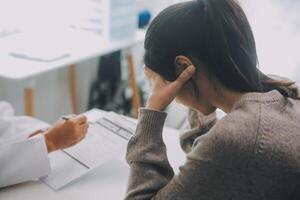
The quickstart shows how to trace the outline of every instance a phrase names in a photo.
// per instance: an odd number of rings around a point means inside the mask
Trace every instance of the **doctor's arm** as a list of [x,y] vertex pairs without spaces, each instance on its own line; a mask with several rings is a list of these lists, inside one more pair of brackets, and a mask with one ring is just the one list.
[[60,120],[51,128],[42,134],[38,131],[25,140],[20,140],[16,141],[12,140],[8,140],[0,142],[0,188],[3,187],[28,181],[47,176],[51,171],[48,153],[61,149],[70,147],[82,140],[86,135],[88,127],[86,116],[81,116],[68,120],[69,121]]

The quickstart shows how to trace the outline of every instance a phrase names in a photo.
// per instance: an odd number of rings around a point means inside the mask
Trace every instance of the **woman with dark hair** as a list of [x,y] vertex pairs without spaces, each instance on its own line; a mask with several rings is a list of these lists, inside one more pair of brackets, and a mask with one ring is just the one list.
[[[199,0],[186,2],[174,5],[164,10],[154,19],[147,32],[145,43],[145,72],[152,82],[152,92],[145,108],[140,109],[139,121],[136,132],[128,144],[127,160],[131,169],[126,199],[188,199],[223,200],[227,199],[246,200],[275,200],[300,199],[300,102],[297,88],[292,81],[265,76],[257,67],[257,57],[255,41],[248,21],[242,9],[236,0]],[[187,161],[180,169],[180,173],[175,176],[167,158],[166,148],[162,138],[162,131],[166,114],[164,110],[174,99],[191,109],[189,118],[191,130],[183,134],[180,139],[181,146],[187,154]],[[228,114],[218,122],[215,113],[216,107],[221,109]]]

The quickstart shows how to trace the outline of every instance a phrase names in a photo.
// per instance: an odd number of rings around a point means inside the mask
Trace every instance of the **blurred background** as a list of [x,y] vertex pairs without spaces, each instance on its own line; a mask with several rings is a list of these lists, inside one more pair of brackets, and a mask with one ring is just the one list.
[[[60,116],[67,113],[81,113],[93,108],[97,108],[114,111],[131,116],[136,116],[137,107],[144,104],[149,88],[143,74],[143,37],[148,24],[161,10],[170,5],[182,1],[168,0],[0,0],[0,99],[12,103],[18,115],[29,114],[52,124]],[[266,73],[284,76],[296,81],[300,81],[300,0],[239,0],[247,14],[255,35],[259,57],[260,68]],[[177,113],[169,116],[167,125],[178,129],[184,124],[186,111],[182,106],[173,103],[168,110],[169,113]]]

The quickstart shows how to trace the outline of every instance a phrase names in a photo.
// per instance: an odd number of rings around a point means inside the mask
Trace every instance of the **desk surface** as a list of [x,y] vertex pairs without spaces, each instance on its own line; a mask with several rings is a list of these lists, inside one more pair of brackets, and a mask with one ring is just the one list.
[[[43,183],[39,181],[25,183],[3,189],[0,189],[0,199],[3,200],[20,200],[18,199],[27,200],[54,200],[58,199],[63,200],[94,200],[104,199],[107,200],[116,200],[123,199],[126,189],[129,172],[129,168],[125,160],[125,152],[121,157],[103,165],[85,176],[84,176],[74,183],[66,187],[59,191],[54,192]],[[184,163],[185,156],[179,145],[178,135],[178,131],[169,128],[165,128],[164,133],[164,140],[168,149],[168,158],[176,173],[178,172],[178,167]],[[87,113],[88,118],[92,121],[93,119],[98,118],[103,115],[103,112],[97,110],[93,110]]]
[[[13,35],[0,39],[0,77],[10,79],[24,79],[59,68],[64,67],[91,58],[103,55],[122,49],[144,42],[145,31],[141,30],[138,30],[134,38],[130,39],[115,40],[109,41],[96,34],[82,31],[69,30],[50,37],[45,34],[29,33],[21,33]],[[68,54],[71,56],[52,62],[42,62],[12,57],[10,53],[15,51],[17,49],[25,52],[29,49],[35,51],[43,51],[52,53],[59,52],[63,52]]]

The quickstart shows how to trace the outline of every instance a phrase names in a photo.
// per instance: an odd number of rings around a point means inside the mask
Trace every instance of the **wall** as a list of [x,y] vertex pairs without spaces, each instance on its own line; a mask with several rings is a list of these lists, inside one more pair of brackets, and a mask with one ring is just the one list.
[[[295,1],[291,1],[284,3],[278,0],[241,0],[242,4],[245,8],[254,31],[258,45],[261,68],[268,73],[275,73],[281,75],[287,76],[291,78],[300,80],[300,49],[299,26],[294,24],[300,24],[300,17],[298,12],[300,5]],[[36,116],[44,120],[52,123],[61,115],[71,112],[71,108],[70,101],[68,83],[68,76],[67,69],[61,69],[36,77]],[[97,71],[98,57],[90,60],[83,62],[77,64],[78,91],[78,97],[79,111],[84,112],[87,107],[90,83],[95,79],[95,72]],[[17,114],[23,114],[23,89],[26,81],[16,83],[8,80],[0,79],[0,99],[11,102],[15,108]],[[170,3],[172,0],[138,0],[138,9],[149,9],[156,14]],[[134,49],[135,60],[138,71],[138,77],[140,81],[143,79],[142,70],[142,45]],[[169,120],[171,125],[173,120]]]
[[[68,68],[63,68],[35,77],[35,81],[36,95],[35,99],[36,103],[36,117],[51,123],[55,122],[61,115],[67,114],[72,112],[70,101],[68,78]],[[79,112],[84,112],[87,108],[90,85],[95,78],[96,75],[99,58],[94,58],[80,63],[78,63],[76,68],[77,72],[78,89],[77,87],[78,106]],[[23,96],[23,90],[25,86],[29,82],[28,80],[17,82],[8,80],[0,79],[0,100],[8,101],[13,105],[18,115],[24,115]],[[155,14],[171,2],[168,0],[138,0],[137,5],[138,9],[149,9]],[[143,49],[142,45],[133,49],[135,62],[139,81],[143,81],[142,68],[142,61]],[[10,9],[14,9],[16,4],[10,0],[0,0],[0,5],[4,5]],[[21,16],[14,17],[12,12],[2,12],[3,15],[10,16],[11,22],[17,23]],[[22,1],[23,8],[29,5]],[[123,68],[127,67],[125,61]],[[40,12],[35,9],[36,14]],[[16,11],[20,10],[19,6]],[[30,25],[37,23],[36,21]],[[35,0],[29,0],[33,1],[39,2]],[[62,8],[59,9],[61,12]]]

